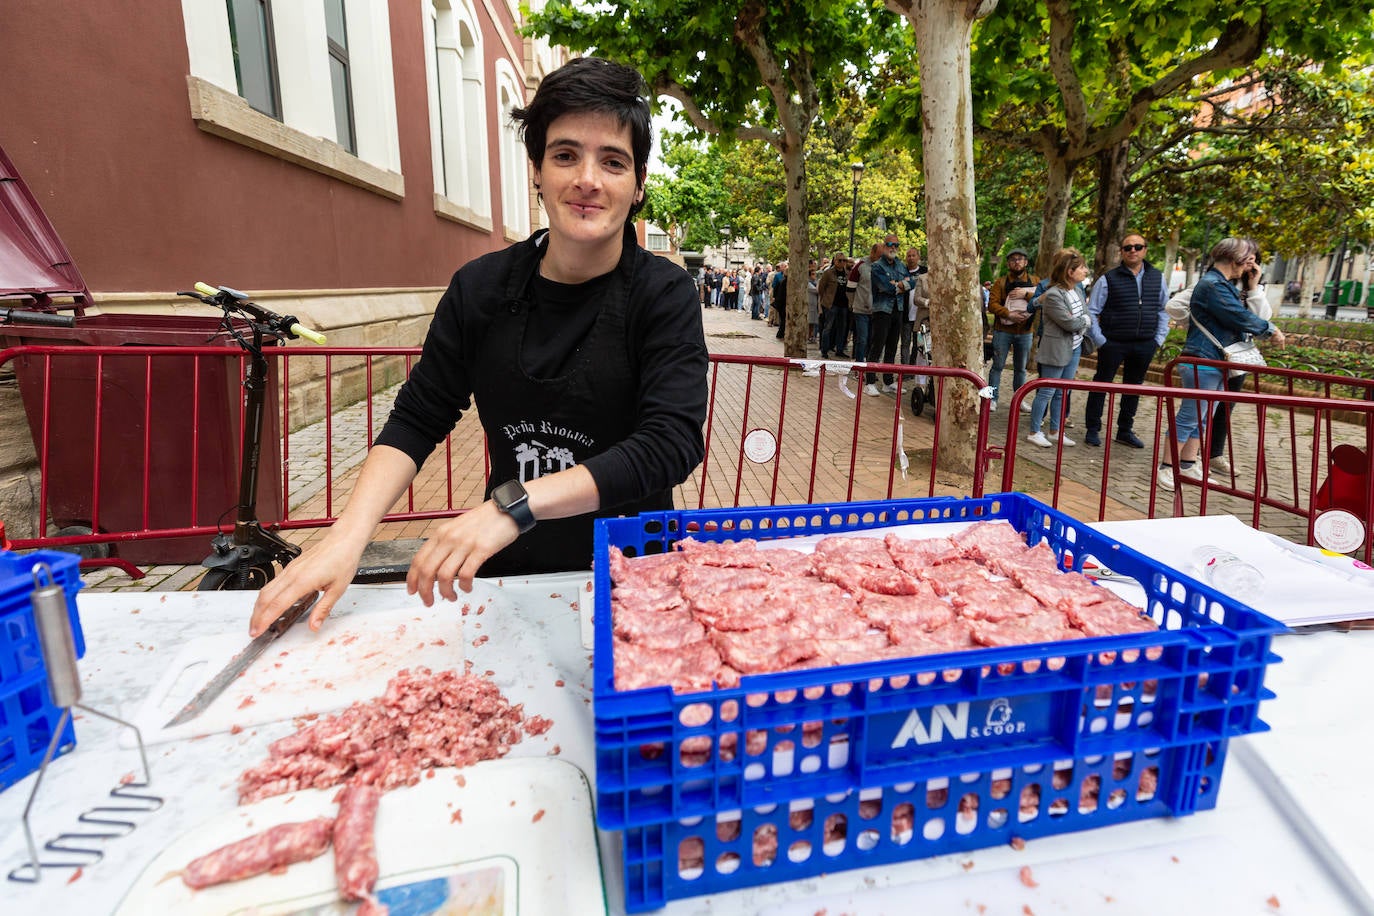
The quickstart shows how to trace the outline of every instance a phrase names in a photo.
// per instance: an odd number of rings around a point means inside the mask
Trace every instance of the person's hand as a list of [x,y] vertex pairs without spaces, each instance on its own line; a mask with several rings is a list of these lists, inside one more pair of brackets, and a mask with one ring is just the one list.
[[418,594],[426,608],[434,603],[433,591],[436,584],[441,596],[450,601],[456,601],[455,579],[463,592],[471,591],[473,579],[481,565],[493,555],[516,540],[519,530],[514,520],[488,499],[481,505],[443,524],[416,554],[407,576],[407,594]]
[[256,637],[299,599],[313,592],[319,592],[321,597],[310,612],[309,628],[317,632],[332,608],[351,582],[365,545],[355,546],[341,539],[327,539],[308,549],[284,568],[281,574],[260,591],[250,619],[250,635]]
[[1286,346],[1286,338],[1282,330],[1275,327],[1269,339],[1275,346],[1282,347]]

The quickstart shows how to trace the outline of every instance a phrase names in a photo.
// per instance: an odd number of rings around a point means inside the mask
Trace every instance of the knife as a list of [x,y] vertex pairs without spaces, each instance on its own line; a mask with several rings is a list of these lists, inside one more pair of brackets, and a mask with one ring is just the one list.
[[316,592],[298,600],[226,664],[163,728],[168,728],[183,724],[197,717],[258,659],[266,649],[300,619],[305,616],[318,600],[320,595]]

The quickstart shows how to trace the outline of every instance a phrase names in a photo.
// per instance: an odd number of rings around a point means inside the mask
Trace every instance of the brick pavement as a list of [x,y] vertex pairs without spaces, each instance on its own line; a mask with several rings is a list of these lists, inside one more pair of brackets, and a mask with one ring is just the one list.
[[[921,418],[913,418],[903,401],[900,411],[901,442],[911,464],[904,479],[889,460],[899,412],[894,395],[864,396],[855,378],[847,385],[858,397],[847,397],[834,374],[812,379],[799,372],[721,364],[716,371],[707,462],[675,492],[680,507],[802,503],[885,498],[890,488],[893,498],[968,493],[970,481],[938,471],[932,484],[929,466],[934,425],[930,406]],[[1174,514],[1173,493],[1150,488],[1155,465],[1167,451],[1154,435],[1158,400],[1148,395],[1142,398],[1135,429],[1152,446],[1140,451],[1112,442],[1109,474],[1102,471],[1109,450],[1080,445],[1057,453],[1024,443],[1028,414],[1020,414],[1019,443],[1011,486],[1084,519],[1125,519]],[[354,481],[370,437],[363,403],[335,414],[327,435],[323,422],[291,434],[289,469],[293,518],[337,517]],[[484,474],[481,427],[470,413],[429,462],[400,506],[404,508],[459,508],[480,502]],[[751,320],[746,312],[705,309],[703,315],[708,347],[715,354],[781,357],[782,345],[766,322]],[[1312,420],[1299,417],[1291,430],[1272,419],[1266,439],[1271,496],[1305,490],[1307,479],[1302,473],[1272,473],[1293,463],[1292,442],[1310,441]],[[199,567],[156,566],[142,580],[132,581],[117,571],[93,570],[82,575],[88,587],[97,590],[161,590],[194,588]],[[1255,474],[1256,411],[1236,411],[1235,458],[1240,480]],[[777,462],[756,463],[740,456],[744,433],[759,428],[776,433]],[[1260,526],[1305,541],[1306,529],[1277,510],[1261,510]],[[1251,504],[1216,492],[1208,492],[1207,513],[1231,512],[1250,522]],[[423,538],[433,522],[417,521],[384,524],[378,539]],[[993,414],[989,442],[998,447],[1005,441],[1009,417],[1006,400],[1002,410]],[[373,396],[373,424],[383,422],[395,392],[391,388]],[[985,487],[991,492],[1001,489],[1004,457],[992,462]],[[323,536],[324,529],[296,529],[287,536],[304,546]],[[1074,395],[1072,437],[1082,440],[1082,393]],[[1185,486],[1182,503],[1189,514],[1199,511],[1199,490]],[[333,488],[326,490],[326,454],[332,462]],[[1340,429],[1338,439],[1364,435],[1359,429]]]

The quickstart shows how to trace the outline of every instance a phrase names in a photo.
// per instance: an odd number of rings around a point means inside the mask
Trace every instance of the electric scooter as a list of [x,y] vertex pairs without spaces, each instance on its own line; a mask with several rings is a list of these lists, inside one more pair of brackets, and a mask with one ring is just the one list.
[[243,383],[245,409],[238,498],[233,530],[214,535],[211,552],[201,564],[208,569],[197,588],[203,591],[260,589],[274,578],[277,564],[283,567],[300,554],[302,549],[263,527],[256,517],[256,498],[269,366],[262,347],[276,345],[285,339],[304,338],[322,346],[326,341],[325,336],[299,324],[294,316],[280,316],[250,301],[246,294],[225,286],[215,287],[197,282],[194,290],[177,293],[222,309],[222,328],[251,356]]

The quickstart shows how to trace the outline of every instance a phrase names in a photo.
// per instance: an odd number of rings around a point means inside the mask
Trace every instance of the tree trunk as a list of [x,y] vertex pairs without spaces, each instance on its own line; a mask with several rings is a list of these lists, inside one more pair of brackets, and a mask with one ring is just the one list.
[[1176,225],[1170,232],[1165,249],[1165,264],[1163,268],[1165,274],[1166,282],[1172,284],[1173,270],[1178,257],[1180,244],[1181,232]]
[[1314,298],[1321,290],[1321,278],[1313,262],[1314,258],[1310,256],[1302,257],[1303,267],[1303,277],[1301,289],[1299,295],[1299,317],[1304,319],[1311,318],[1312,314],[1311,306]]
[[[910,20],[916,37],[922,94],[922,151],[926,199],[926,222],[932,314],[933,362],[938,365],[966,368],[981,375],[983,329],[973,172],[973,139],[970,76],[970,40],[973,21],[995,10],[996,0],[985,0],[981,4],[959,0],[890,0],[889,6]],[[947,402],[941,407],[940,451],[935,458],[938,467],[958,474],[972,474],[976,465],[976,435],[979,404],[977,393],[965,383],[947,385]]]
[[1120,258],[1119,245],[1123,236],[1127,231],[1128,207],[1127,171],[1129,148],[1128,140],[1097,153],[1098,172],[1097,223],[1097,245],[1093,265],[1094,275],[1099,275],[1117,264]]
[[1068,213],[1071,205],[1074,172],[1078,164],[1062,155],[1046,157],[1047,173],[1045,196],[1042,212],[1042,228],[1037,255],[1036,271],[1042,275],[1047,271],[1054,253],[1063,246]]
[[807,295],[807,261],[810,248],[809,235],[809,215],[806,196],[807,180],[804,157],[804,141],[793,144],[785,144],[782,154],[786,185],[787,218],[789,227],[787,279],[786,324],[784,336],[784,355],[789,358],[804,358],[807,354],[808,318]]

